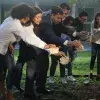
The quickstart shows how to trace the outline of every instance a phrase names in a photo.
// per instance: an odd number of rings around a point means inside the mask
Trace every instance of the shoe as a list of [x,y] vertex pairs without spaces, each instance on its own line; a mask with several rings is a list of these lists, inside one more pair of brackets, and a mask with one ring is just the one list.
[[54,81],[54,77],[49,77],[48,82],[48,83],[52,84],[56,83]]
[[65,68],[65,76],[69,75],[68,74],[68,70],[69,69]]
[[24,99],[31,99],[36,100],[36,96],[34,95],[24,94]]
[[25,91],[20,87],[15,86],[18,91],[19,89],[20,93],[23,93]]
[[50,94],[54,92],[48,89],[37,89],[36,91],[37,93],[46,94]]
[[90,73],[90,79],[93,80],[94,78],[92,73]]
[[64,77],[60,79],[60,82],[63,84],[67,84],[67,82],[65,78],[66,77]]
[[24,93],[24,99],[28,100],[26,99],[31,100],[38,100],[39,99],[40,100],[41,97],[40,96],[36,96],[36,94],[32,93],[34,94],[30,94]]
[[67,76],[67,80],[70,81],[75,82],[77,80],[72,76]]
[[12,92],[9,90],[8,89],[6,95],[5,100],[15,100],[15,98],[13,96]]
[[100,81],[100,75],[97,75],[96,78],[97,81]]

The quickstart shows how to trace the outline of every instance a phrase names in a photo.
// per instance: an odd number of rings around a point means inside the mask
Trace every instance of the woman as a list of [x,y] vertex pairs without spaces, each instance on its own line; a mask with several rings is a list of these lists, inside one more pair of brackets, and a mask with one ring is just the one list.
[[[18,5],[13,7],[11,12],[11,16],[6,19],[5,20],[0,26],[0,66],[1,64],[0,69],[0,91],[2,95],[2,92],[4,96],[4,80],[3,76],[4,70],[5,59],[7,54],[8,46],[13,43],[21,39],[32,46],[34,46],[38,47],[42,49],[45,49],[49,47],[46,43],[42,41],[36,36],[32,30],[33,30],[33,27],[29,25],[29,26],[26,27],[26,29],[23,27],[25,23],[26,24],[29,20],[30,22],[30,17],[33,16],[34,13],[32,8],[29,5],[25,4],[20,4]],[[14,66],[10,66],[10,68],[8,68],[8,77],[10,77],[7,81],[8,82],[7,85],[7,97],[8,95],[7,99],[10,100],[14,100],[13,96],[12,95],[11,88],[12,90],[12,82],[11,84],[12,78],[9,76],[11,76],[11,73],[9,73],[9,69],[10,70],[14,69],[12,67]],[[30,30],[29,32],[27,31],[27,27],[29,31]]]
[[100,39],[96,39],[94,42],[94,39],[93,39],[97,31],[100,30],[100,13],[97,13],[94,20],[91,25],[91,29],[92,39],[92,46],[91,55],[90,68],[90,79],[93,79],[93,70],[95,62],[96,56],[97,58],[97,75],[96,79],[99,80],[100,80]]
[[[39,49],[35,47],[33,48],[29,45],[28,45],[23,41],[20,42],[20,47],[19,54],[17,62],[16,67],[17,70],[16,75],[15,77],[17,78],[16,81],[15,85],[19,91],[20,89],[21,91],[20,84],[22,73],[22,69],[25,62],[27,62],[26,76],[25,89],[24,97],[26,98],[30,98],[35,99],[38,97],[35,93],[34,89],[33,88],[33,83],[35,78],[36,68],[36,57],[39,51]],[[37,7],[33,7],[34,14],[31,18],[32,23],[34,28],[33,29],[34,33],[38,36],[39,36],[39,25],[42,19],[42,13],[41,9]],[[51,48],[53,45],[50,45]],[[27,26],[27,25],[28,24],[24,25]],[[29,29],[28,31],[30,31]]]

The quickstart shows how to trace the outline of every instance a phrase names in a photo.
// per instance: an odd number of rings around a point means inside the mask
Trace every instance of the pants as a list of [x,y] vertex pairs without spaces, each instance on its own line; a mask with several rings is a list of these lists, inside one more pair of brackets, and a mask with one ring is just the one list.
[[[19,56],[18,56],[18,59],[16,64],[16,74],[15,74],[15,78],[16,78],[15,84],[14,82],[15,85],[17,88],[20,88],[21,77],[22,77],[22,70],[25,63],[25,62],[32,61],[32,59],[35,59],[36,53],[35,50],[33,49],[33,47],[30,47],[30,46],[26,45],[26,43],[21,40],[19,45],[20,45],[20,48],[19,48]],[[29,65],[31,65],[30,63]],[[34,60],[33,60],[34,61]],[[32,64],[33,65],[33,64]],[[33,69],[34,69],[34,68]],[[27,70],[27,69],[26,70]]]
[[[68,76],[71,76],[72,74],[72,63],[75,57],[75,53],[76,51],[74,47],[72,48],[67,48],[65,45],[62,49],[63,53],[64,51],[66,55],[68,50],[69,56],[71,58],[71,62],[70,62],[66,65],[64,65],[60,64],[60,77],[64,77],[65,75],[65,68],[69,69],[68,70]],[[59,57],[52,55],[51,58],[52,63],[50,69],[50,76],[54,76],[57,64],[58,64]]]
[[42,90],[40,89],[45,89],[45,86],[47,77],[47,73],[49,66],[49,59],[47,51],[46,53],[43,53],[38,55],[36,60],[37,64],[37,89]]
[[[57,64],[58,64],[59,57],[52,55],[51,56],[51,61],[52,63],[50,69],[50,76],[52,76],[53,77],[55,73]],[[60,64],[60,77],[64,77],[65,75],[65,69],[64,65]]]
[[[5,79],[5,77],[6,79],[6,81],[7,89],[12,89],[13,82],[14,78],[13,75],[14,77],[14,70],[15,66],[14,68],[15,64],[14,59],[12,55],[8,52],[7,51],[6,55],[0,55],[0,59],[1,65],[0,71],[3,75],[4,81]],[[7,73],[7,78],[6,77],[6,74]],[[7,70],[8,68],[8,74],[7,71]]]
[[16,69],[15,76],[16,79],[14,85],[18,88],[20,88],[20,85],[22,76],[22,72],[24,64],[25,63],[19,62],[16,63],[15,71]]
[[66,66],[68,70],[68,76],[71,76],[72,75],[72,71],[73,61],[75,59],[77,52],[75,48],[76,47],[71,47],[73,48],[68,48],[67,50],[69,54],[69,58],[71,58],[71,60],[68,64],[67,66],[66,64]]
[[97,74],[100,74],[100,44],[92,43],[91,58],[90,65],[90,70],[93,70],[95,62],[96,56],[97,58]]
[[25,89],[25,93],[30,95],[33,94],[33,85],[36,71],[36,61],[35,60],[31,60],[27,62],[26,76]]
[[[5,68],[5,73],[6,71],[8,68],[8,72],[6,81],[7,89],[12,89],[13,84],[14,80],[15,80],[13,76],[14,76],[15,70],[15,65],[14,58],[11,54],[7,53],[6,56],[6,61],[7,67],[6,65],[7,69]],[[7,74],[5,74],[5,75],[6,75]]]

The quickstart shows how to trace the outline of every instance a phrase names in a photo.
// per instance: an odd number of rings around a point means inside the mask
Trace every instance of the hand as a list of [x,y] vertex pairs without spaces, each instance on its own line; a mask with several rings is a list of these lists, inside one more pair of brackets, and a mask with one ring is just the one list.
[[84,48],[81,42],[77,40],[74,40],[74,45],[78,51],[85,49]]
[[44,47],[44,49],[55,48],[56,48],[56,45],[54,44],[46,44]]
[[65,58],[66,54],[64,52],[60,51],[59,52],[54,54],[56,56],[64,56]]
[[89,34],[90,33],[86,31],[82,31],[80,32],[76,32],[76,36],[81,37],[79,38],[83,37],[86,38]]
[[8,50],[9,48],[10,53],[13,54],[14,50],[14,49],[13,45],[9,45]]
[[49,48],[56,48],[56,45],[54,44],[48,44],[49,46]]
[[68,41],[67,46],[70,47],[74,46],[74,42],[72,41]]
[[76,30],[75,27],[71,26],[66,26],[66,27],[68,30],[67,34],[68,33],[70,35],[72,35],[75,31]]

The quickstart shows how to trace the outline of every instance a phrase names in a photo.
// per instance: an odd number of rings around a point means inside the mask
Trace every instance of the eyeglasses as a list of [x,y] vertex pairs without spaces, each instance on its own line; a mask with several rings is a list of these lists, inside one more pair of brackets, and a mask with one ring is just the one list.
[[87,18],[83,18],[81,17],[82,20],[85,21],[87,20]]

